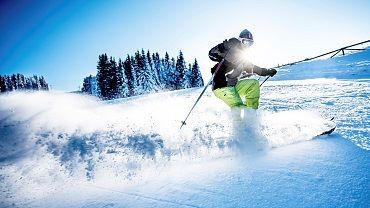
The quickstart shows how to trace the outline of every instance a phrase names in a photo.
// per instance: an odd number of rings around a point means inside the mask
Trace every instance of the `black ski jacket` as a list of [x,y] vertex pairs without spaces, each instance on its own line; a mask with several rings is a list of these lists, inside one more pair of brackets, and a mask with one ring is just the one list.
[[265,76],[268,75],[268,69],[259,67],[247,61],[242,57],[244,48],[243,44],[239,40],[235,38],[230,39],[225,41],[212,48],[209,52],[209,58],[213,61],[219,62],[210,70],[213,75],[219,64],[223,58],[225,59],[222,65],[218,71],[213,78],[212,86],[212,90],[229,86],[235,86],[241,75],[244,72],[252,74],[255,73],[261,76]]

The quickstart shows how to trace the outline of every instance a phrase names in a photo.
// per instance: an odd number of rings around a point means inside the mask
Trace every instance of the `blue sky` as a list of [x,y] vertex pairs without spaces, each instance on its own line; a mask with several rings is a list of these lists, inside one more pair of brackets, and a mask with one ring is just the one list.
[[226,1],[216,0],[212,1],[180,0],[176,1],[166,0],[149,1],[139,0],[134,1],[114,0],[78,0],[70,1],[54,0],[50,1],[30,0],[1,0],[0,5],[0,74],[22,73],[26,75],[44,75],[53,89],[65,91],[77,90],[84,77],[96,73],[96,65],[99,54],[106,53],[111,56],[123,58],[141,48],[157,51],[163,56],[166,51],[175,58],[182,49],[188,62],[198,59],[205,80],[210,77],[209,67],[214,64],[207,57],[209,49],[225,39],[238,36],[242,29],[247,28],[254,34],[255,42],[249,54],[249,60],[262,67],[272,67],[276,65],[312,56],[333,49],[364,40],[370,39],[370,29],[368,21],[370,20],[370,1],[321,1],[315,0],[303,2],[290,0],[250,1]]

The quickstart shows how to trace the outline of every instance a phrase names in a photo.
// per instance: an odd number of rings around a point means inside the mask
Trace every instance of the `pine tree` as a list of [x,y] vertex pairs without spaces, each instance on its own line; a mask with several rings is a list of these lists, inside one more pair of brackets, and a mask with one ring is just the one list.
[[24,75],[18,73],[17,76],[18,83],[17,84],[17,88],[20,89],[24,90],[25,88],[25,79]]
[[144,76],[143,73],[145,64],[144,61],[141,56],[139,51],[136,51],[135,53],[134,60],[134,64],[133,64],[136,76],[135,85],[135,95],[139,95],[143,93],[143,89],[142,84],[144,80]]
[[39,80],[37,75],[33,75],[33,77],[31,77],[32,87],[33,90],[39,90],[40,88]]
[[202,77],[201,74],[197,60],[198,59],[195,59],[191,69],[192,73],[190,74],[192,74],[191,79],[191,83],[192,87],[200,87],[204,86],[204,82]]
[[176,69],[176,62],[174,58],[173,57],[170,59],[168,54],[167,51],[165,56],[164,63],[164,74],[166,86],[166,89],[172,90],[176,90],[177,89],[178,73]]
[[110,82],[109,78],[110,74],[109,73],[110,63],[109,63],[107,54],[103,54],[99,56],[98,66],[97,67],[98,70],[97,75],[97,81],[98,87],[100,90],[100,97],[104,99],[109,99],[110,95]]
[[13,91],[14,88],[13,87],[12,81],[10,77],[9,76],[5,76],[6,88],[7,86],[6,91]]
[[91,85],[91,81],[92,75],[88,76],[90,77],[85,77],[83,81],[83,85],[81,91],[83,93],[88,94],[92,94]]
[[152,55],[152,57],[154,65],[154,71],[156,71],[158,82],[158,84],[159,88],[163,89],[165,86],[164,78],[165,78],[163,67],[160,57],[158,53],[156,53]]
[[88,75],[90,76],[84,78],[83,85],[82,89],[81,90],[82,93],[93,95],[95,96],[99,96],[99,91],[97,85],[96,77],[91,75]]
[[117,67],[117,63],[113,57],[110,57],[108,71],[107,79],[108,81],[108,99],[112,99],[117,98],[119,97],[119,93],[118,91],[120,87],[120,84],[122,84],[122,76],[119,75]]
[[160,85],[159,79],[158,76],[158,72],[155,68],[154,61],[152,58],[150,53],[148,49],[146,56],[146,57],[148,64],[151,76],[152,76],[153,82],[153,87],[154,89],[158,89]]
[[99,86],[98,86],[97,82],[97,78],[96,76],[92,76],[90,81],[91,85],[91,91],[92,95],[99,97],[101,95]]
[[40,78],[39,76],[40,90],[44,90],[47,91],[48,89],[48,85],[45,80],[43,76],[41,76]]
[[169,89],[173,89],[172,88],[174,84],[174,77],[171,62],[170,58],[168,53],[166,51],[163,66],[164,71],[163,74],[163,80],[165,84],[165,88]]
[[126,80],[128,91],[128,95],[126,96],[133,96],[135,93],[135,87],[136,87],[135,83],[136,77],[133,65],[132,58],[128,55],[126,59],[123,64],[124,72],[124,73],[126,76]]
[[9,76],[5,76],[5,81],[6,89],[7,93],[8,91],[12,91],[13,89],[13,88],[10,77]]
[[176,89],[183,89],[184,87],[184,81],[186,73],[186,65],[182,51],[180,51],[179,54],[178,58],[177,56],[176,67],[176,72],[175,77],[176,75],[176,81],[175,86],[176,84]]
[[18,83],[17,76],[14,74],[12,74],[11,77],[11,82],[13,90],[17,90],[18,88]]
[[148,61],[147,61],[145,53],[143,49],[142,48],[141,55],[139,53],[139,58],[138,56],[139,62],[138,61],[139,72],[138,80],[141,90],[141,94],[148,93],[155,91],[156,89],[154,81],[153,76],[149,67]]
[[[148,67],[152,72],[152,70],[154,67],[153,68],[153,63],[149,50],[147,50],[146,57],[147,62],[148,66]],[[143,50],[142,51],[143,53]]]
[[176,69],[176,61],[174,57],[172,57],[170,63],[170,78],[169,76],[171,84],[171,88],[169,89],[174,90],[178,89],[177,87],[179,74],[177,70]]
[[7,91],[6,79],[5,76],[1,76],[0,74],[0,92],[2,93]]
[[185,71],[183,79],[183,88],[190,88],[192,87],[191,80],[192,76],[191,72],[192,74],[191,68],[191,64],[189,64],[188,67],[185,68]]
[[135,61],[135,56],[131,56],[132,72],[134,78],[133,81],[133,92],[134,94],[132,95],[137,95],[139,90],[138,86],[137,82],[138,84],[137,78],[138,76],[137,65]]
[[25,89],[28,90],[32,90],[32,79],[28,77],[29,78],[25,78]]
[[127,97],[129,93],[128,90],[127,79],[124,73],[124,69],[122,60],[120,59],[119,58],[117,70],[116,74],[118,82],[118,86],[117,91],[119,99],[120,98]]

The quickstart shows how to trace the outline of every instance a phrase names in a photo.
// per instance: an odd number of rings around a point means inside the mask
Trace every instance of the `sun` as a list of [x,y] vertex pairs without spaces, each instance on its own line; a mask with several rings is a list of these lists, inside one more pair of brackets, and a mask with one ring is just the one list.
[[252,57],[253,52],[253,48],[251,47],[247,48],[244,48],[246,49],[240,51],[240,59],[245,62],[252,62],[253,56]]

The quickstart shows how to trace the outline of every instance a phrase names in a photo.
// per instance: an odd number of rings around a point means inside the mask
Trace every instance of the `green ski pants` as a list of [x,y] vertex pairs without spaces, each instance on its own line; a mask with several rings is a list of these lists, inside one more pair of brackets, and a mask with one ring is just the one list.
[[[258,109],[259,103],[260,92],[260,88],[258,80],[252,79],[239,80],[235,87],[227,87],[219,88],[213,91],[216,97],[222,100],[229,106],[232,108],[235,107],[245,107],[254,109]],[[245,99],[245,102],[242,101]]]

